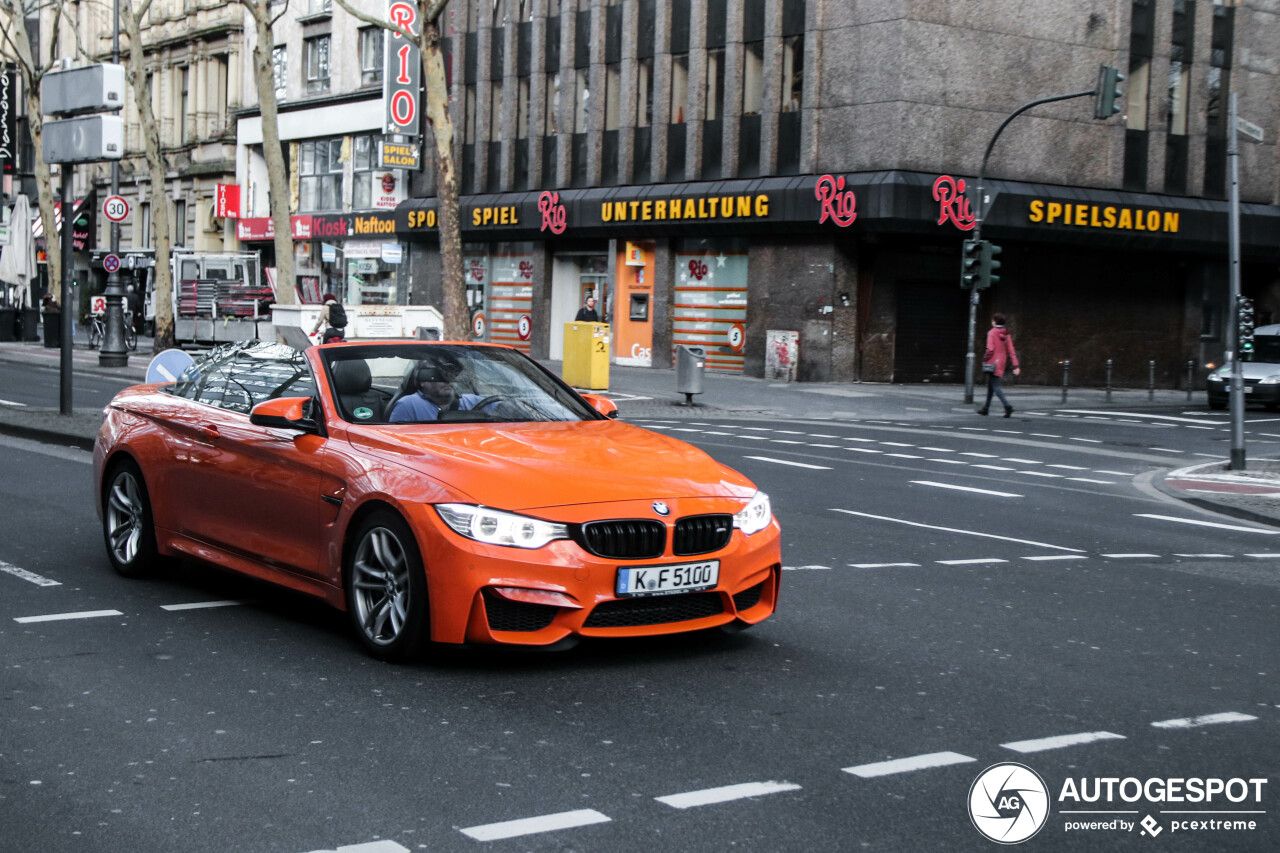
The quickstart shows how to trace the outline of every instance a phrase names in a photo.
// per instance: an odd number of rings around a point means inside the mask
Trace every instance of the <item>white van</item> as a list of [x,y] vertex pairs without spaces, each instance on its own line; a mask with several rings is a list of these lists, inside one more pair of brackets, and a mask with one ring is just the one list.
[[[1280,324],[1258,326],[1254,332],[1254,347],[1252,353],[1245,353],[1242,358],[1245,403],[1262,403],[1270,410],[1280,409]],[[1211,409],[1220,410],[1227,408],[1229,398],[1231,371],[1228,363],[1209,374],[1207,386],[1208,405]]]

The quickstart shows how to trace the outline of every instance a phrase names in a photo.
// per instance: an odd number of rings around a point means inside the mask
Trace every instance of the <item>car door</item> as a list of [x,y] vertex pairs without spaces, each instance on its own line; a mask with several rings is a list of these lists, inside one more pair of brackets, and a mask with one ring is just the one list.
[[250,424],[249,411],[258,403],[274,397],[315,395],[315,383],[305,358],[296,351],[273,343],[246,348],[223,366],[218,388],[210,387],[203,395],[209,405],[201,406],[185,433],[192,443],[190,474],[185,478],[198,510],[190,523],[199,539],[220,549],[278,569],[317,578],[325,574],[322,558],[326,551],[321,540],[321,499],[325,485],[333,479],[328,473],[327,439],[320,435]]

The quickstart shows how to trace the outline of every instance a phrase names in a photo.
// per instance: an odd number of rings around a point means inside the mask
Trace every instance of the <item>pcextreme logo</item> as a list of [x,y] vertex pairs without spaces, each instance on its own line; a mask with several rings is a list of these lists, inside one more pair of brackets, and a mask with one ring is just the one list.
[[981,773],[971,785],[968,800],[969,815],[976,829],[991,841],[1008,845],[1033,839],[1048,823],[1060,824],[1062,833],[1133,833],[1136,838],[1155,839],[1167,830],[1171,836],[1186,833],[1234,834],[1257,832],[1267,813],[1263,800],[1267,778],[1153,777],[1069,777],[1064,780],[1057,796],[1057,814],[1051,822],[1051,799],[1047,785],[1037,772],[1022,764],[1009,762],[993,765]]

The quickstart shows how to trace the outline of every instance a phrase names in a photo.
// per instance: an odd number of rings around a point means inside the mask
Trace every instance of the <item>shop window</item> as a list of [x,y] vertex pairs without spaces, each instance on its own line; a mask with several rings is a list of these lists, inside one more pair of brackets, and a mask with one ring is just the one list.
[[299,211],[304,212],[340,210],[342,206],[343,163],[341,158],[342,150],[342,138],[302,142],[299,146],[298,163],[299,185]]
[[330,79],[330,55],[331,39],[329,35],[325,35],[304,40],[305,73],[308,94],[324,93],[329,91]]
[[359,47],[361,74],[361,86],[369,86],[380,85],[383,81],[385,29],[379,27],[369,26],[362,28],[359,32],[360,36]]

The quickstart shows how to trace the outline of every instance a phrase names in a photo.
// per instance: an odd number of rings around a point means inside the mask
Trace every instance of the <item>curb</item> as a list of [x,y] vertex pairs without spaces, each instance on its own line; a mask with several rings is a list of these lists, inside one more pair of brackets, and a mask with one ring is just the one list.
[[1185,492],[1174,489],[1166,484],[1165,479],[1169,476],[1189,469],[1184,468],[1177,471],[1163,472],[1152,478],[1150,483],[1156,490],[1169,497],[1213,513],[1248,521],[1270,527],[1280,528],[1280,518],[1265,515],[1248,509],[1197,497],[1188,496]]
[[48,444],[70,445],[88,451],[93,451],[95,443],[95,439],[69,433],[55,431],[0,421],[0,434],[4,434]]

